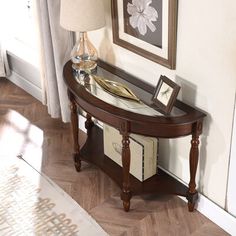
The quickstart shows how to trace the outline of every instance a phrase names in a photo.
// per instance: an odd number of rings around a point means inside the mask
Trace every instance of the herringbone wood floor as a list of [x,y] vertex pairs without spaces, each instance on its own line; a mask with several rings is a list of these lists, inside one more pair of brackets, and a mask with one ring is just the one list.
[[[162,236],[173,235],[195,235],[218,236],[227,235],[224,231],[198,212],[189,213],[185,203],[177,197],[172,196],[152,195],[133,197],[131,203],[131,211],[127,213],[123,211],[122,204],[119,197],[119,190],[115,184],[104,174],[98,169],[91,165],[83,163],[81,172],[77,173],[74,168],[71,155],[72,151],[72,141],[69,124],[64,124],[58,119],[53,119],[48,116],[46,107],[22,90],[5,79],[0,79],[0,155],[16,155],[20,153],[25,157],[36,163],[41,162],[43,172],[52,179],[60,186],[85,209],[90,213],[109,235],[130,235],[139,236],[158,235]],[[81,132],[84,141],[86,135]]]

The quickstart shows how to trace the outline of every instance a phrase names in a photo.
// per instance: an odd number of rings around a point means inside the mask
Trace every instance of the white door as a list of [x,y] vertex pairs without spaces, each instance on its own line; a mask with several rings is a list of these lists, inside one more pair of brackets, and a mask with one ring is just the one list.
[[236,103],[235,106],[234,115],[233,132],[231,146],[230,164],[229,169],[228,192],[227,193],[227,211],[236,217]]
[[41,84],[39,68],[39,55],[38,34],[37,30],[36,17],[34,7],[36,0],[0,0],[0,36],[2,32],[4,35],[4,45],[7,52],[7,56],[11,72],[11,74],[8,79],[41,101],[42,97]]

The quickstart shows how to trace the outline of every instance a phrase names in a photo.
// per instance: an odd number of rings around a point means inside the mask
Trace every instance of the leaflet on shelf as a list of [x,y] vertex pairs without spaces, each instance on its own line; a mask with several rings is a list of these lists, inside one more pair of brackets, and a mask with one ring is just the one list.
[[[130,137],[130,150],[131,156],[130,169],[130,173],[139,180],[143,181],[149,178],[157,173],[157,168],[158,146],[159,140],[156,138],[150,137],[134,134],[130,134],[129,139]],[[104,154],[115,162],[122,167],[122,137],[119,132],[119,131],[112,127],[104,124],[103,130],[104,142]]]

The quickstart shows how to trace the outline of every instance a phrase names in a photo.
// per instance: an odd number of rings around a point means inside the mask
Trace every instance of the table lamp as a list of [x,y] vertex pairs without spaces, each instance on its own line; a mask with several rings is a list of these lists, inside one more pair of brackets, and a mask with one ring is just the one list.
[[105,25],[104,8],[102,0],[61,0],[60,19],[60,23],[62,27],[68,30],[72,31],[79,32],[79,39],[72,50],[71,55],[72,65],[73,69],[80,73],[84,73],[86,71],[92,71],[96,69],[97,65],[98,54],[96,49],[89,40],[87,35],[87,31],[95,30],[101,28]]

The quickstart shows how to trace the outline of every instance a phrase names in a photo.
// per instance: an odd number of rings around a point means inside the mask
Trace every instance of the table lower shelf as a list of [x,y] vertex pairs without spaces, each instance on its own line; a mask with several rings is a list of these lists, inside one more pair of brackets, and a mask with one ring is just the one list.
[[[87,134],[88,136],[86,142],[80,151],[80,159],[87,162],[92,163],[98,167],[112,179],[116,182],[118,186],[122,189],[122,168],[108,157],[104,155],[103,146],[103,131],[99,128],[97,126],[93,126],[93,127],[89,129]],[[183,196],[187,196],[188,187],[184,185],[160,169],[158,169],[158,173],[150,178],[142,182],[137,179],[130,174],[130,186],[132,194],[133,195],[152,193],[162,193],[173,194]]]

